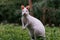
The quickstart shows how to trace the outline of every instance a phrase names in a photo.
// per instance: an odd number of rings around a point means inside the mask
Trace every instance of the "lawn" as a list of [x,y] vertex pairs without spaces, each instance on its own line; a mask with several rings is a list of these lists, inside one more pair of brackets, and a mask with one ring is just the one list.
[[[22,30],[21,26],[17,25],[19,26],[16,26],[12,24],[5,24],[7,25],[0,24],[0,40],[30,40],[30,37],[29,37],[27,29],[26,30]],[[51,27],[53,28],[49,27],[45,27],[46,29],[46,40],[60,40],[60,28],[58,27]]]

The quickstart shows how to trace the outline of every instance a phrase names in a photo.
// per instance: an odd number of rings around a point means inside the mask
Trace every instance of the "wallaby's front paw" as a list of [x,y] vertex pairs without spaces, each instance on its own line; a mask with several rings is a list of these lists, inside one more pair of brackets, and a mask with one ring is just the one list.
[[23,31],[25,28],[26,27],[22,27]]

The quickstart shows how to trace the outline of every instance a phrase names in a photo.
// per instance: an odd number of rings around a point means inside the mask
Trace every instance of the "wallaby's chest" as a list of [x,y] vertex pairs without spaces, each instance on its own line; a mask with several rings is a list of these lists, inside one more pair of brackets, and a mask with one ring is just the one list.
[[27,18],[23,17],[23,21],[25,25],[27,22]]

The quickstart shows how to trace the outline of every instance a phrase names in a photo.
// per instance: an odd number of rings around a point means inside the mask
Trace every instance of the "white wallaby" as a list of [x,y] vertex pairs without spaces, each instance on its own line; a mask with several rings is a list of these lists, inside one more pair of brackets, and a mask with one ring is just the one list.
[[24,6],[24,5],[21,6],[22,10],[22,18],[21,19],[22,23],[22,27],[23,29],[28,28],[28,29],[30,33],[30,37],[31,35],[32,40],[36,40],[37,37],[42,36],[40,37],[45,37],[45,29],[42,23],[41,22],[41,21],[34,17],[30,15],[28,10],[29,8],[29,6],[25,7]]

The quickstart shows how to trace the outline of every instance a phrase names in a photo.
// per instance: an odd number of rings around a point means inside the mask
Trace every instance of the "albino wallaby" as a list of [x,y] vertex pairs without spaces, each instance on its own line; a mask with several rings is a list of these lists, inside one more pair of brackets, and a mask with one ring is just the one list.
[[[30,37],[31,35],[32,40],[37,40],[35,39],[41,37],[45,37],[45,29],[42,23],[41,22],[41,21],[34,17],[29,14],[29,9],[28,11],[29,7],[29,6],[24,7],[24,5],[21,6],[22,12],[22,18],[21,19],[22,23],[22,27],[23,29],[28,28],[28,29],[30,33]],[[45,40],[44,38],[42,39]],[[29,26],[28,27],[28,25],[29,25]]]

